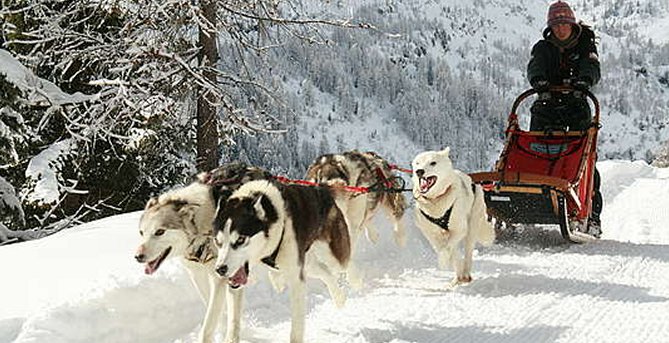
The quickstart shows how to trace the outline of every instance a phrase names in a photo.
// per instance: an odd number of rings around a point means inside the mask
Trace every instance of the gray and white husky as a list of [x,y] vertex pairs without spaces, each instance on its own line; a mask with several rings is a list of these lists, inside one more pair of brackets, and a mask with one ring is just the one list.
[[[390,167],[388,162],[373,152],[361,152],[355,150],[336,154],[328,154],[318,157],[309,167],[306,174],[308,180],[333,186],[342,185],[348,186],[365,187],[381,186],[397,188],[399,186],[397,177]],[[349,224],[351,238],[354,245],[359,234],[365,231],[369,240],[375,243],[379,236],[378,231],[373,224],[373,217],[382,207],[393,224],[395,242],[402,248],[406,242],[406,234],[402,219],[407,207],[407,201],[401,193],[374,191],[367,193],[340,192],[336,199]]]
[[[137,261],[145,264],[145,274],[153,274],[167,258],[181,257],[187,270],[206,305],[206,312],[199,335],[199,342],[207,343],[212,342],[223,312],[223,305],[227,296],[228,313],[237,313],[230,309],[230,305],[240,303],[242,295],[241,290],[229,289],[226,281],[221,279],[214,271],[217,250],[213,242],[213,224],[217,204],[224,201],[243,184],[251,180],[270,178],[270,174],[259,168],[249,167],[242,163],[229,163],[209,172],[199,174],[196,181],[185,187],[168,192],[148,201],[139,222],[141,242],[135,255]],[[228,315],[226,342],[239,342],[238,326],[239,318]]]
[[[303,342],[306,305],[306,277],[318,278],[324,282],[335,304],[339,307],[344,305],[347,296],[338,284],[339,275],[346,272],[350,265],[350,242],[346,222],[332,195],[333,190],[326,187],[311,187],[296,185],[279,185],[266,181],[253,181],[243,185],[231,195],[227,202],[218,208],[215,223],[215,241],[219,249],[216,265],[216,272],[227,281],[231,289],[238,289],[247,284],[249,271],[259,264],[266,264],[270,269],[270,281],[277,291],[282,291],[287,284],[290,293],[291,313],[291,326],[290,343]],[[241,305],[235,297],[231,308],[237,311],[233,317],[240,317]],[[237,326],[232,332],[240,331]]]

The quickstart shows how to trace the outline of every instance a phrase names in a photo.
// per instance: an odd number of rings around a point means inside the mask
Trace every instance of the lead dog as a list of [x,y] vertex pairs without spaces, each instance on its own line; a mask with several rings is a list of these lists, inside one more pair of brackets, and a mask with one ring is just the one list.
[[473,184],[469,176],[453,168],[449,155],[450,148],[440,151],[429,151],[418,154],[412,162],[413,174],[413,195],[417,203],[415,212],[417,225],[437,253],[440,267],[444,268],[449,265],[454,269],[456,276],[449,286],[454,287],[460,284],[471,282],[472,255],[476,243],[491,245],[495,237],[494,229],[487,220],[486,207],[481,186]]
[[[287,281],[290,291],[291,315],[291,326],[290,343],[303,342],[304,331],[306,292],[305,277],[317,277],[325,283],[333,300],[338,307],[343,306],[346,299],[345,294],[337,283],[339,274],[346,271],[349,266],[350,242],[345,219],[333,199],[330,188],[322,187],[308,187],[296,185],[278,185],[265,181],[252,181],[239,188],[217,212],[215,224],[215,240],[219,250],[215,269],[229,284],[230,288],[237,289],[247,284],[249,270],[262,263],[271,268],[270,279],[276,290],[281,291]],[[231,307],[236,310],[235,317],[240,317],[241,303],[236,303]],[[239,332],[238,326],[232,332]]]
[[[308,180],[333,186],[342,185],[361,187],[383,186],[396,188],[400,186],[397,181],[397,177],[391,169],[387,161],[376,154],[371,152],[361,152],[354,150],[338,154],[328,154],[318,157],[309,167],[306,174]],[[393,223],[394,237],[398,246],[404,246],[406,242],[406,233],[401,220],[407,207],[407,202],[402,194],[395,192],[391,193],[387,192],[372,191],[368,193],[362,193],[342,192],[336,199],[338,205],[342,210],[349,224],[351,240],[355,243],[359,234],[365,230],[370,241],[377,242],[379,233],[373,225],[372,218],[382,207]]]
[[[224,294],[227,299],[228,313],[238,313],[229,307],[241,301],[242,294],[241,290],[230,290],[225,281],[220,279],[214,270],[217,249],[213,243],[213,223],[215,216],[215,210],[219,202],[225,202],[230,195],[243,184],[251,180],[270,178],[270,174],[259,168],[249,167],[242,163],[229,163],[210,172],[200,174],[196,181],[185,187],[168,192],[148,201],[139,223],[142,240],[134,258],[141,263],[146,263],[145,273],[150,275],[156,271],[166,259],[174,257],[183,258],[183,263],[206,306],[206,312],[199,335],[199,342],[208,343],[212,341],[223,312]],[[238,342],[238,329],[239,317],[228,315],[227,325],[226,342]]]

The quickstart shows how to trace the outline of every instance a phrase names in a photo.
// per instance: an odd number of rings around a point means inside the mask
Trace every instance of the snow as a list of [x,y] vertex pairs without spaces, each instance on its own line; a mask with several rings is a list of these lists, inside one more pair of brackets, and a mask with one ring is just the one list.
[[11,184],[10,184],[2,177],[0,177],[0,209],[6,209],[9,211],[17,211],[22,218],[23,212],[22,208],[18,199],[15,195],[15,191]]
[[[393,244],[389,224],[380,220],[382,239],[377,245],[362,242],[358,263],[366,272],[366,286],[362,291],[349,291],[349,300],[343,309],[336,309],[323,286],[316,282],[310,282],[306,337],[309,342],[561,342],[665,342],[669,334],[666,318],[669,313],[669,231],[666,224],[669,220],[669,169],[654,168],[642,162],[605,161],[598,164],[603,180],[602,190],[605,201],[603,216],[604,235],[600,241],[581,245],[564,244],[556,229],[518,231],[503,238],[491,247],[478,249],[475,259],[473,284],[448,292],[443,288],[453,275],[452,271],[437,270],[435,256],[413,224],[412,213],[405,218],[410,233],[407,247],[401,250]],[[0,342],[190,342],[194,340],[205,308],[181,265],[177,260],[168,261],[152,276],[143,275],[143,266],[133,260],[133,252],[139,241],[137,230],[140,212],[135,212],[88,223],[39,240],[0,247],[0,269],[3,273],[0,289]],[[279,342],[288,340],[290,325],[287,295],[275,293],[259,272],[260,282],[247,286],[242,334],[243,342]]]
[[60,195],[57,171],[61,169],[60,156],[67,155],[74,147],[75,142],[71,139],[65,139],[52,144],[31,159],[25,172],[26,177],[35,182],[35,188],[28,196],[28,201],[40,204],[51,204],[57,202]]
[[95,97],[80,93],[70,94],[65,93],[57,86],[51,82],[36,76],[18,61],[6,50],[0,48],[0,74],[4,74],[9,82],[14,85],[27,94],[31,105],[42,106],[62,105],[82,102],[91,100]]

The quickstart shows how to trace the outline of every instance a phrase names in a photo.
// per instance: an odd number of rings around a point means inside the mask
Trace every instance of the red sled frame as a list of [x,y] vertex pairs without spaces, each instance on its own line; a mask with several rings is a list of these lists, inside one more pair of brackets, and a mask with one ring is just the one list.
[[[558,224],[563,238],[570,242],[584,242],[595,238],[587,233],[587,222],[592,210],[592,199],[594,180],[594,168],[597,157],[596,146],[600,115],[600,106],[596,97],[589,91],[580,91],[594,103],[595,113],[590,127],[584,131],[524,131],[519,127],[517,109],[524,100],[537,92],[533,88],[522,93],[515,101],[509,115],[505,145],[493,172],[470,173],[473,182],[483,185],[488,213],[495,218],[497,223],[516,224]],[[572,87],[552,87],[550,92],[576,92]]]

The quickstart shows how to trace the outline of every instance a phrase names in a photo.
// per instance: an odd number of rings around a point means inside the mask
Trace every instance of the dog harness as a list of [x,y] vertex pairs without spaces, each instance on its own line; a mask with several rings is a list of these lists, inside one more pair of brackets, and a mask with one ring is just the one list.
[[190,261],[202,263],[206,263],[216,258],[217,252],[213,245],[213,236],[209,235],[196,235],[190,240],[185,257],[185,258]]
[[[431,217],[431,216],[426,213],[422,210],[420,210],[424,217],[436,225],[447,231],[449,230],[449,222],[451,215],[453,206],[451,206],[445,213],[442,217],[438,218]],[[473,194],[475,194],[476,188],[476,184],[472,183],[471,185]]]
[[426,219],[438,226],[447,231],[449,230],[449,222],[453,206],[451,206],[445,213],[442,217],[438,218],[431,217],[422,210],[421,211],[421,212]]
[[278,270],[278,268],[276,265],[276,259],[278,255],[279,249],[282,243],[284,236],[285,230],[286,229],[282,230],[281,236],[278,244],[273,253],[261,259],[261,262],[274,269]]

